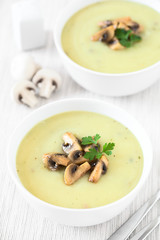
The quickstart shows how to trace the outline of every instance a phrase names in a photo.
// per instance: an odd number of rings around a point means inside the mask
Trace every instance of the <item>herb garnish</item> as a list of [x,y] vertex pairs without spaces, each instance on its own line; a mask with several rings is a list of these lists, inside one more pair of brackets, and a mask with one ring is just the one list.
[[130,47],[136,42],[140,41],[142,38],[138,35],[134,34],[131,30],[127,30],[118,28],[115,31],[115,35],[121,44],[122,45],[128,48]]
[[110,155],[112,154],[112,150],[114,149],[115,143],[110,143],[109,141],[108,145],[106,142],[103,146],[103,147],[102,151],[101,151],[99,146],[97,142],[98,142],[98,140],[102,137],[98,134],[97,134],[93,137],[89,136],[87,137],[83,137],[82,139],[82,143],[81,143],[82,145],[95,144],[97,148],[90,148],[88,153],[87,151],[86,154],[85,152],[84,158],[91,160],[95,159],[93,158],[99,159],[101,158],[103,154]]
[[93,137],[89,136],[87,137],[83,137],[82,140],[82,145],[95,144],[97,144],[97,141],[102,137],[98,134],[97,134]]

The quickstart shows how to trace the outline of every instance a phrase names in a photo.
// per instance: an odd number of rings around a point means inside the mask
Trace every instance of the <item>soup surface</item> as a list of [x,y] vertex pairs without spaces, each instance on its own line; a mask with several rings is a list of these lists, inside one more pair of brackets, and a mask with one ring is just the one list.
[[[56,115],[45,120],[39,123],[31,129],[21,142],[17,154],[17,171],[21,181],[28,191],[40,199],[55,205],[70,208],[91,208],[105,205],[106,204],[111,203],[123,197],[131,191],[137,184],[141,176],[143,167],[143,154],[140,146],[134,135],[124,126],[118,122],[106,116],[90,112],[81,112],[75,111],[73,112],[68,112]],[[98,132],[101,136],[99,143],[103,144],[110,141],[115,143],[115,147],[113,151],[112,155],[108,156],[109,163],[109,167],[106,174],[102,176],[97,183],[88,182],[89,172],[72,185],[70,186],[65,185],[63,178],[64,170],[58,171],[50,171],[43,166],[42,157],[43,154],[49,152],[62,152],[62,135],[67,131],[71,132],[80,138],[90,135],[93,136]]]
[[[113,0],[111,1],[100,2],[88,6],[79,11],[71,17],[65,25],[61,36],[62,46],[66,54],[75,62],[84,67],[98,72],[111,73],[125,73],[140,70],[160,61],[160,14],[151,8],[147,6],[137,3],[118,0]],[[141,34],[142,40],[131,47],[120,50],[112,50],[104,43],[97,41],[91,41],[91,36],[99,31],[98,22],[106,20],[109,20],[129,16],[135,21],[144,26],[144,32]]]

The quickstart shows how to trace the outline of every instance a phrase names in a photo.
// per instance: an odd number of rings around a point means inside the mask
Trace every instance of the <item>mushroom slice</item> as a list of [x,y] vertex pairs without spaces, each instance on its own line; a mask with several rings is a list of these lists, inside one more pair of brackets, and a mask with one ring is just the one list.
[[64,180],[66,185],[71,185],[84,175],[85,175],[85,174],[91,167],[89,163],[87,162],[84,163],[79,166],[73,163],[72,163],[68,166],[66,168],[64,174]]
[[126,24],[128,23],[126,22],[132,21],[131,17],[127,16],[128,17],[124,17],[116,19],[117,22],[122,22]]
[[54,163],[58,165],[67,166],[69,165],[71,161],[68,158],[65,154],[55,153],[47,153],[43,155],[42,159],[45,166],[46,167],[51,170],[54,164]]
[[51,154],[47,153],[49,154],[44,154],[42,158],[42,160],[44,164],[44,166],[48,169],[52,171],[55,171],[59,169],[59,165],[54,161],[52,159]]
[[114,24],[113,23],[111,20],[107,20],[105,21],[101,21],[98,23],[98,27],[99,25],[100,27],[105,28]]
[[95,166],[89,177],[89,181],[95,183],[97,183],[100,178],[101,177],[103,164],[101,160],[99,160]]
[[102,174],[105,174],[106,173],[108,168],[109,162],[106,156],[105,155],[101,155],[103,156],[99,159],[102,161],[103,165],[102,166]]
[[117,26],[117,28],[128,30],[129,30],[129,28],[125,23],[121,22],[119,22]]
[[[98,151],[99,146],[100,148],[100,144],[87,144],[89,145],[85,145],[83,149],[85,152],[89,152],[89,149],[93,149],[94,148]],[[97,147],[97,145],[98,145],[98,146]]]
[[68,132],[67,132],[63,135],[62,139],[63,137],[64,143],[62,144],[62,148],[64,152],[68,154],[73,151],[79,150],[82,151],[82,148],[80,144],[80,140],[73,135],[72,133]]
[[114,26],[111,25],[111,26],[105,28],[99,31],[91,37],[92,42],[93,41],[97,41],[99,40],[107,42],[111,41],[111,40],[114,36]]
[[129,28],[130,29],[135,33],[140,33],[144,31],[144,27],[140,24],[136,23],[138,22],[131,21],[127,23],[127,25]]
[[26,53],[20,53],[22,54],[18,54],[12,61],[11,66],[11,73],[14,79],[19,81],[22,80],[31,80],[34,75],[40,68],[40,66],[36,63],[35,62],[32,56]]
[[70,158],[72,162],[73,161],[75,164],[79,164],[78,165],[83,163],[87,161],[87,159],[83,157],[84,153],[84,151],[78,150],[74,150],[76,151],[71,151],[68,156],[69,160]]
[[138,33],[143,32],[144,28],[143,26],[134,21],[129,17],[123,17],[125,18],[120,18],[116,20],[119,21],[119,22],[124,24],[128,26],[130,30],[131,29],[134,33]]
[[38,102],[38,98],[36,96],[36,89],[35,85],[31,82],[26,80],[24,80],[19,82],[13,87],[12,91],[12,95],[13,99],[15,99],[17,103],[22,103],[30,107],[34,107]]
[[105,174],[107,170],[108,166],[108,160],[105,155],[101,155],[103,156],[99,159],[95,165],[95,166],[89,177],[89,181],[95,183],[97,183],[99,180],[102,174]]
[[39,96],[45,98],[49,98],[54,91],[59,89],[61,85],[61,78],[59,74],[53,70],[45,68],[44,69],[40,69],[34,76],[32,80],[34,84],[38,87],[39,91]]
[[119,50],[124,49],[124,46],[121,45],[119,41],[115,36],[108,44],[109,47],[113,50]]

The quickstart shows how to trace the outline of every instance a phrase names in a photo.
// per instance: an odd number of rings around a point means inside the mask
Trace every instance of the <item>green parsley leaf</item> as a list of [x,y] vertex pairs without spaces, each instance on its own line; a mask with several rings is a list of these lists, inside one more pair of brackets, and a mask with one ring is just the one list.
[[101,136],[98,134],[97,134],[93,137],[89,136],[87,137],[83,137],[82,139],[82,143],[80,144],[84,145],[93,144],[97,144],[97,142],[100,138]]
[[91,149],[93,148],[89,149],[89,152],[86,152],[84,156],[84,158],[91,160],[92,160],[96,157],[98,152],[97,152],[95,148]]
[[104,152],[106,155],[111,155],[112,153],[112,151],[108,150]]
[[115,31],[115,35],[121,44],[122,45],[128,48],[130,47],[136,42],[140,41],[142,38],[139,36],[135,34],[130,30],[128,30],[117,28]]
[[93,140],[91,136],[87,136],[89,137],[83,137],[82,139],[82,143],[80,144],[85,145],[92,144],[93,142]]
[[130,35],[130,40],[136,42],[141,40],[141,37],[137,35],[133,34]]
[[107,143],[109,144],[105,143],[103,146],[103,151],[102,152],[108,155],[111,155],[112,153],[111,149],[112,150],[113,150],[115,145],[114,143]]
[[100,159],[102,156],[102,152],[98,152],[96,156],[97,159]]
[[93,143],[97,144],[97,141],[102,137],[98,134],[96,134],[94,138],[94,139],[95,142]]
[[119,40],[120,44],[126,47],[127,48],[131,47],[132,43],[132,42],[127,41],[129,40],[121,39],[123,40]]
[[95,148],[90,148],[89,151],[84,154],[84,158],[91,160],[96,159],[94,158],[99,159],[101,158],[103,154],[110,155],[112,154],[112,150],[114,149],[115,143],[110,143],[109,141],[108,145],[106,142],[103,146],[103,150],[101,152],[99,146],[98,147],[98,143],[97,143],[101,136],[98,134],[96,134],[95,137],[87,136],[89,137],[83,137],[82,140],[82,145],[94,144],[97,146],[96,150]]
[[103,146],[103,152],[107,151],[108,150],[113,150],[115,145],[115,143],[107,143],[109,144],[105,143]]

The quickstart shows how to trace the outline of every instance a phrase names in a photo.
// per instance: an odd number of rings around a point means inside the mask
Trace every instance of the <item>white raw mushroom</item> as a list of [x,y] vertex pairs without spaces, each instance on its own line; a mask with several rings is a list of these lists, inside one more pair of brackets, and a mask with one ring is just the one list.
[[11,73],[14,79],[17,80],[31,80],[34,75],[41,67],[36,63],[35,62],[32,56],[26,53],[20,53],[22,54],[18,54],[12,61],[11,66]]
[[52,69],[42,68],[44,69],[40,69],[34,76],[32,80],[34,84],[38,87],[39,91],[39,95],[40,97],[49,98],[51,96],[52,92],[59,89],[61,85],[61,78],[59,74],[53,70]]
[[19,82],[13,87],[12,92],[12,96],[16,101],[17,103],[21,103],[26,105],[30,107],[34,107],[38,102],[38,98],[36,96],[36,88],[33,82],[27,81],[28,80],[24,80]]

